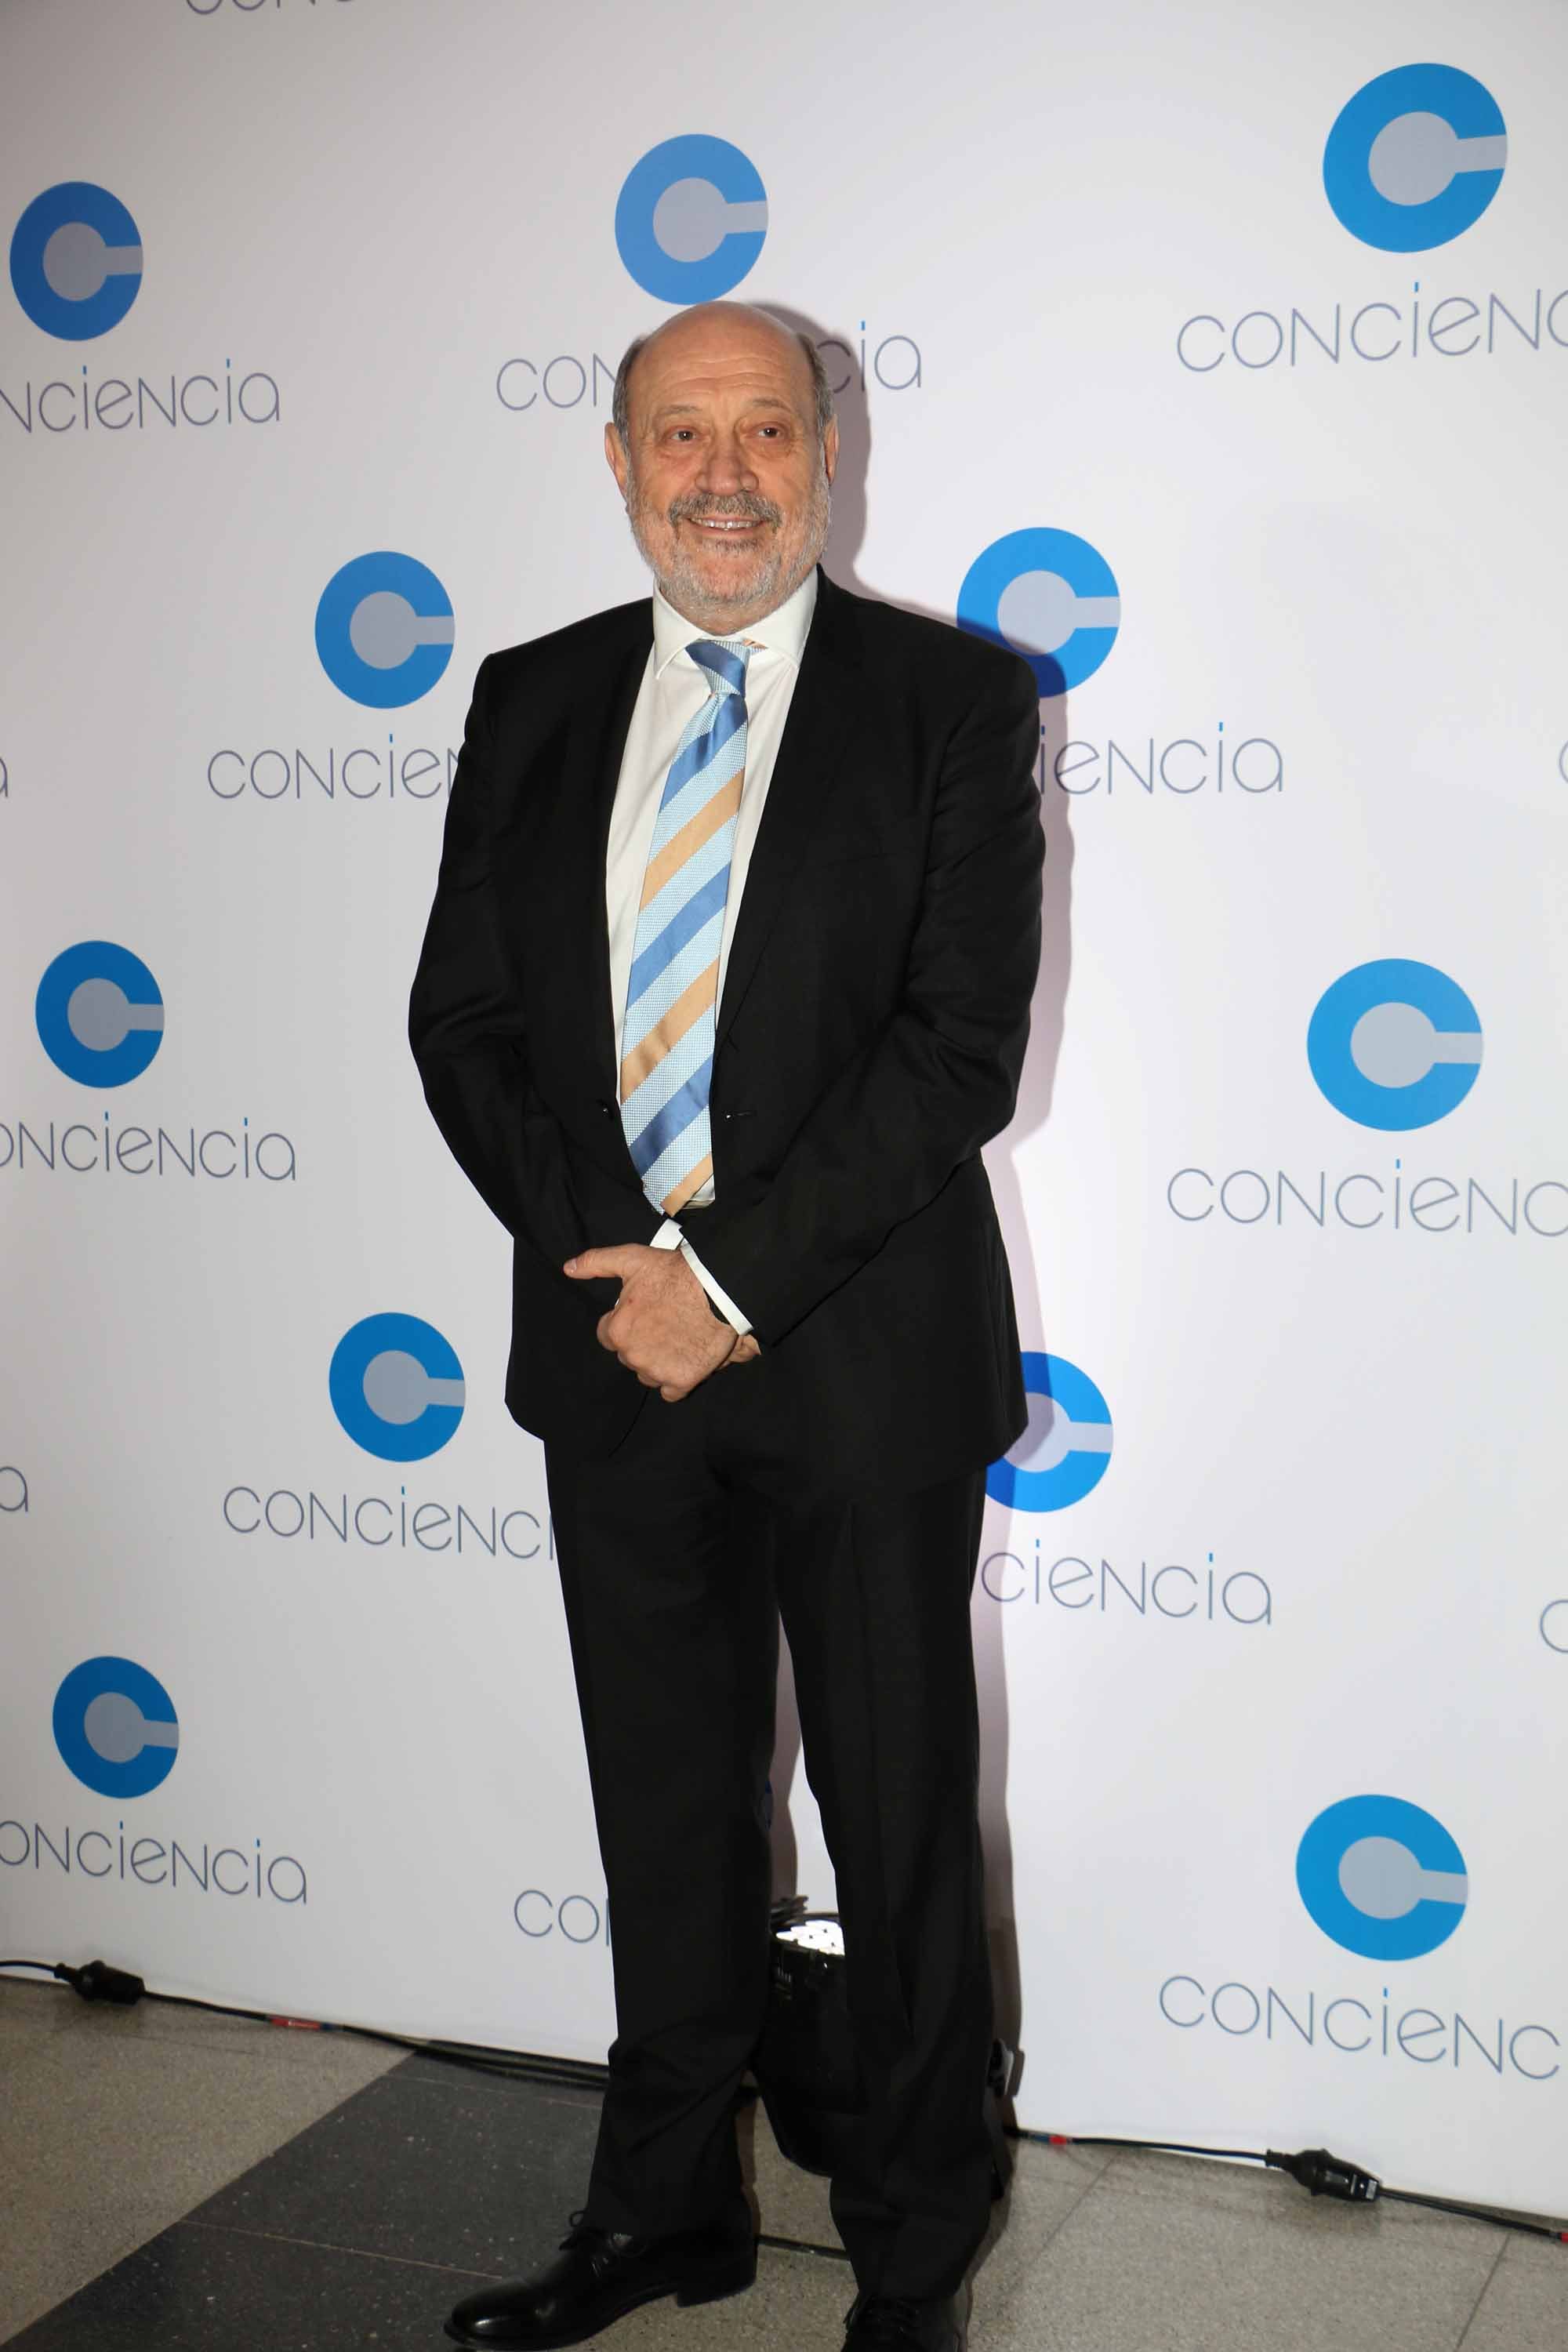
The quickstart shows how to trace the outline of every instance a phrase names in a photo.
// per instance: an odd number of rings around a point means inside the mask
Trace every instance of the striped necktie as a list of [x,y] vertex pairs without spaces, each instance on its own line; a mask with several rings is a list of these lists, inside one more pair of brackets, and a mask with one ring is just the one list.
[[750,646],[734,640],[702,640],[688,646],[689,656],[709,676],[709,698],[686,728],[669,770],[649,851],[635,936],[622,1045],[620,1084],[622,1119],[629,1149],[648,1200],[668,1215],[677,1214],[712,1177],[711,1137],[709,1108],[721,945],[746,754],[747,716],[744,693]]

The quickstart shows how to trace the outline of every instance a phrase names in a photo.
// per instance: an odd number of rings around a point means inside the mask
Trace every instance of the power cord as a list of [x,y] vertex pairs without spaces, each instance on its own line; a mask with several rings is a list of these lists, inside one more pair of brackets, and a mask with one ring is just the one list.
[[484,2074],[603,2090],[607,2075],[605,2067],[564,2059],[496,2050],[399,2034],[394,2032],[324,2021],[149,1990],[142,1978],[95,1960],[79,1969],[28,1959],[0,1960],[0,1968],[34,1969],[66,1983],[85,2000],[130,2007],[145,1999],[165,2006],[181,2007],[282,2029],[346,2034]]
[[1344,2202],[1369,2203],[1381,2200],[1418,2206],[1568,2245],[1568,2230],[1559,2230],[1484,2208],[1388,2188],[1376,2176],[1321,2148],[1288,2153],[1273,2150],[1222,2149],[1173,2142],[1088,2136],[1030,2135],[1056,2147],[1097,2147],[1194,2156],[1253,2163],[1286,2173],[1312,2194]]
[[[29,1959],[4,1959],[0,1969],[32,1969],[64,1982],[87,2001],[130,2007],[144,1999],[285,2029],[343,2033],[493,2076],[603,2089],[607,2071],[601,2065],[407,2036],[376,2029],[329,2023],[148,1990],[142,1978],[96,1960],[79,1968]],[[1009,2136],[1063,2148],[1079,2146],[1184,2155],[1251,2163],[1286,2173],[1313,2195],[1350,2203],[1396,2202],[1413,2205],[1568,2245],[1568,2232],[1479,2207],[1388,2188],[1376,2176],[1322,2149],[1284,2153],[1273,2150],[1222,2149],[1169,2141],[1026,2132],[1014,2129]],[[763,2237],[763,2244],[845,2259],[841,2250],[805,2242]]]

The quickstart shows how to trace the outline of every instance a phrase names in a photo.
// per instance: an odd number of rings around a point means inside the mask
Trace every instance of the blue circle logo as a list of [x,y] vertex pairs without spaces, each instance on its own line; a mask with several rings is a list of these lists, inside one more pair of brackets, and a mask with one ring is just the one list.
[[1483,1057],[1481,1024],[1468,996],[1447,974],[1425,963],[1392,959],[1366,963],[1344,974],[1323,993],[1308,1025],[1307,1052],[1312,1076],[1326,1098],[1346,1117],[1367,1128],[1397,1132],[1427,1126],[1447,1115],[1469,1093]]
[[1482,83],[1453,67],[1424,62],[1385,72],[1357,91],[1336,119],[1326,143],[1322,166],[1325,193],[1341,224],[1360,240],[1381,250],[1406,253],[1439,247],[1468,229],[1488,208],[1501,181],[1508,150],[1504,121],[1494,99]]
[[49,188],[28,204],[16,224],[10,247],[10,275],[18,303],[35,324],[58,340],[80,341],[100,337],[118,324],[133,304],[142,284],[142,253],[139,229],[126,207],[107,190],[88,182],[67,182]]
[[441,583],[428,568],[405,554],[382,550],[352,560],[334,574],[321,597],[315,618],[315,641],[321,665],[335,687],[360,704],[377,709],[402,707],[421,698],[439,681],[450,660],[455,636],[453,607]]
[[1388,1795],[1364,1794],[1332,1804],[1313,1821],[1300,1842],[1295,1867],[1301,1901],[1317,1926],[1339,1946],[1365,1958],[1405,1961],[1435,1950],[1455,1932],[1465,1911],[1468,1890],[1465,1861],[1453,1837],[1434,1816],[1410,1802]]
[[163,998],[153,975],[141,960],[122,946],[97,940],[80,942],[64,950],[47,966],[36,994],[36,1021],[40,1040],[50,1059],[68,1076],[83,1085],[107,1088],[121,1086],[140,1076],[150,1066],[163,1041],[164,1016]]
[[665,141],[647,152],[627,174],[616,205],[615,235],[621,259],[631,277],[646,292],[670,305],[688,305],[724,296],[748,274],[763,249],[768,221],[766,192],[753,164],[742,151],[721,138],[689,133]]
[[1018,1510],[1048,1511],[1063,1508],[1083,1498],[1099,1484],[1109,1465],[1112,1444],[1112,1425],[1107,1403],[1095,1383],[1072,1362],[1053,1354],[1025,1352],[1021,1359],[1028,1403],[1028,1426],[1006,1455],[989,1466],[985,1490],[994,1501]]
[[333,1353],[329,1372],[329,1390],[334,1412],[346,1433],[363,1449],[386,1461],[410,1462],[434,1454],[448,1442],[462,1418],[466,1388],[460,1361],[444,1336],[428,1323],[405,1314],[388,1312],[363,1318],[344,1335]]
[[1067,531],[1043,528],[1016,530],[992,542],[971,565],[960,590],[956,615],[960,627],[1024,656],[1035,672],[1040,696],[1047,699],[1079,685],[1101,667],[1116,640],[1121,620],[1118,583],[1104,559],[1090,543]]
[[159,1681],[142,1666],[119,1656],[100,1656],[83,1662],[68,1674],[55,1696],[52,1729],[59,1754],[72,1774],[97,1794],[117,1799],[140,1798],[159,1785],[173,1769],[180,1738],[174,1705]]

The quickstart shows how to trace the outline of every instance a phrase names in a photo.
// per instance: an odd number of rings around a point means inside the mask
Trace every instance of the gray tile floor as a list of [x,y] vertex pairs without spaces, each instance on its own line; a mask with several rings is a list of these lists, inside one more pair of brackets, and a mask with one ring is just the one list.
[[[130,2013],[87,2009],[62,1989],[0,1985],[0,2343],[28,2330],[26,2352],[96,2352],[97,2346],[277,2344],[308,2352],[437,2347],[444,2307],[479,2278],[520,2268],[547,2250],[584,2173],[595,2102],[584,2093],[456,2074],[342,2035],[297,2034],[146,2004]],[[1007,2215],[974,2283],[974,2352],[1563,2352],[1568,2346],[1568,2250],[1404,2208],[1326,2207],[1279,2177],[1178,2158],[1024,2144]],[[661,2304],[620,2323],[608,2340],[618,2352],[710,2352],[730,2345],[837,2349],[851,2283],[841,2260],[763,2247],[756,2289],[744,2298],[687,2312]],[[824,2185],[785,2165],[759,2115],[744,2120],[742,2137],[769,2235],[835,2244]]]

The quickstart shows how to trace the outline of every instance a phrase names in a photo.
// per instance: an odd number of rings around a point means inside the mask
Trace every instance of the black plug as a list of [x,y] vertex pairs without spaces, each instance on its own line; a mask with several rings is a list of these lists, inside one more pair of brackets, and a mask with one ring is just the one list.
[[1339,2158],[1322,2147],[1291,2154],[1268,2150],[1265,2157],[1266,2166],[1287,2172],[1315,2197],[1322,2195],[1343,2201],[1373,2201],[1378,2198],[1383,2184],[1376,2177]]
[[95,1960],[77,1969],[65,1963],[56,1964],[53,1974],[68,1984],[84,2000],[130,2006],[140,2001],[145,1991],[144,1981],[138,1976],[111,1968],[101,1960]]

